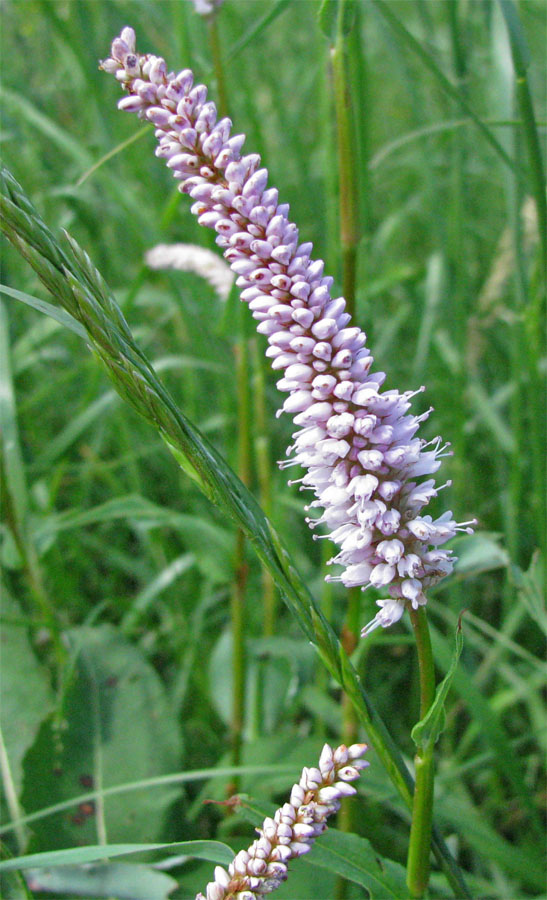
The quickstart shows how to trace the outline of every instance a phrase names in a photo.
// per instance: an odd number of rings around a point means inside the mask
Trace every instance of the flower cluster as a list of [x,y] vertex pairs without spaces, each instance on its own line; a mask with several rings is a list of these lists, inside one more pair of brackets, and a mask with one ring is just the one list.
[[292,414],[296,428],[290,459],[281,466],[298,465],[307,470],[300,483],[315,492],[311,508],[323,510],[319,517],[309,520],[311,528],[323,523],[329,530],[328,536],[341,548],[331,562],[344,566],[341,574],[331,578],[349,587],[370,585],[388,591],[391,598],[378,601],[380,611],[362,633],[397,622],[408,604],[415,608],[426,603],[425,590],[452,571],[454,559],[450,551],[438,549],[459,530],[469,530],[470,523],[457,524],[449,511],[436,520],[421,511],[440,489],[429,476],[436,472],[447,449],[438,436],[428,443],[415,436],[421,422],[428,417],[430,410],[419,416],[408,414],[413,393],[382,389],[386,374],[373,371],[373,357],[365,345],[366,335],[349,321],[344,298],[331,296],[332,278],[323,274],[324,262],[311,259],[312,243],[300,243],[297,226],[288,220],[289,205],[279,203],[277,189],[267,187],[268,175],[257,154],[241,155],[244,135],[231,136],[231,120],[220,119],[204,85],[194,85],[191,70],[169,74],[163,58],[136,54],[134,30],[126,27],[112,45],[110,58],[101,63],[104,70],[114,74],[129,95],[119,101],[119,109],[134,112],[154,125],[159,143],[156,154],[166,160],[183,193],[189,193],[199,223],[218,232],[216,241],[237,277],[236,284],[258,323],[257,330],[267,337],[272,368],[283,375],[276,386],[288,394],[281,411]]
[[317,768],[304,768],[299,782],[293,786],[289,801],[277,810],[273,818],[266,818],[258,832],[260,836],[249,848],[238,852],[227,871],[218,865],[215,870],[215,881],[208,884],[205,896],[199,893],[195,900],[251,900],[275,890],[287,877],[287,865],[289,860],[309,852],[316,837],[326,829],[328,817],[339,810],[341,798],[357,793],[350,782],[355,781],[368,765],[362,758],[367,749],[367,744],[341,745],[335,750],[325,743]]
[[175,244],[158,244],[145,254],[145,262],[151,269],[174,269],[194,273],[208,282],[214,290],[220,300],[226,300],[230,292],[234,278],[229,266],[215,253],[197,245],[182,243]]
[[202,16],[208,16],[212,14],[218,6],[219,7],[223,2],[223,0],[193,0],[196,13]]

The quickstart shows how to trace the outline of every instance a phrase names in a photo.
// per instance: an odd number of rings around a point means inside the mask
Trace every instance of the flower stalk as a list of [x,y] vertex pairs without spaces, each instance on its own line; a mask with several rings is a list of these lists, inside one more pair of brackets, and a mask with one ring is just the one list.
[[[338,171],[339,231],[342,262],[342,286],[348,314],[355,318],[355,308],[357,265],[357,251],[359,239],[359,184],[357,158],[357,143],[355,137],[354,108],[351,80],[348,76],[349,64],[347,34],[344,24],[346,0],[339,0],[337,5],[336,38],[330,50],[333,95],[336,125],[336,136]],[[361,606],[361,592],[357,586],[348,590],[346,615],[342,633],[342,643],[349,657],[356,648]],[[358,725],[356,711],[347,694],[342,694],[342,739],[347,744],[351,744],[357,739]],[[350,834],[354,829],[355,807],[343,802],[340,814],[340,830]],[[339,875],[335,888],[336,900],[344,900],[347,894],[347,881]]]
[[[407,884],[412,898],[420,898],[424,896],[429,880],[433,807],[434,785],[434,745],[429,743],[425,746],[418,746],[415,758],[415,784],[412,811],[412,817],[407,864]],[[420,685],[420,721],[425,718],[435,698],[435,684],[434,663],[426,611],[424,607],[411,611],[410,616],[416,640]]]

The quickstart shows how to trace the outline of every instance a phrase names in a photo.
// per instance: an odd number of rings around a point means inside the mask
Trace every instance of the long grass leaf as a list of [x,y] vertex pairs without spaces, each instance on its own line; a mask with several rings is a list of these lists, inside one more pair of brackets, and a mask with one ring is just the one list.
[[538,226],[542,244],[543,272],[547,272],[547,205],[545,175],[540,142],[529,85],[527,72],[530,62],[530,55],[516,6],[511,0],[498,0],[507,28],[516,79],[516,92],[525,133],[532,178],[533,189],[538,211]]
[[[252,496],[214,448],[178,408],[133,340],[127,324],[103,280],[87,256],[67,234],[68,250],[62,249],[32,208],[20,185],[4,169],[2,180],[3,229],[14,244],[25,255],[47,287],[52,283],[60,303],[84,325],[95,350],[105,366],[116,388],[140,414],[157,429],[170,448],[175,448],[178,459],[184,457],[196,475],[206,495],[226,514],[235,520],[249,539],[261,561],[270,571],[282,595],[308,640],[313,644],[327,669],[348,695],[358,717],[405,805],[411,806],[412,781],[400,752],[372,703],[339,640],[295,568],[288,551]],[[467,896],[461,874],[437,831],[434,840],[434,849],[455,890]],[[20,245],[29,236],[33,248]],[[60,259],[66,259],[68,264],[58,267]]]
[[141,790],[153,789],[159,787],[186,783],[214,778],[229,778],[241,774],[245,775],[254,774],[261,775],[275,773],[281,774],[293,772],[295,767],[287,765],[262,765],[252,766],[244,765],[236,767],[216,767],[159,776],[104,788],[100,791],[96,790],[77,795],[67,800],[46,807],[26,815],[19,819],[0,825],[0,834],[7,834],[20,827],[78,806],[83,803],[96,801],[99,796],[106,797]]
[[32,103],[19,93],[3,87],[0,90],[0,98],[4,100],[9,108],[17,114],[23,117],[32,127],[55,145],[63,155],[70,158],[81,167],[90,168],[93,163],[91,155],[71,134],[61,127],[52,119],[36,108]]
[[67,312],[47,302],[21,291],[12,288],[6,285],[0,284],[0,292],[4,294],[20,301],[53,319],[63,326],[72,331],[85,340],[87,336],[84,328]]
[[0,872],[20,870],[37,867],[51,867],[71,865],[83,865],[102,860],[140,853],[148,853],[154,851],[167,851],[226,865],[233,859],[233,853],[228,846],[216,841],[188,841],[184,842],[162,843],[91,845],[82,847],[30,854],[0,862]]
[[269,11],[265,13],[256,21],[252,25],[242,36],[226,55],[227,62],[233,59],[249,46],[252,41],[259,37],[262,32],[294,1],[292,0],[277,0]]

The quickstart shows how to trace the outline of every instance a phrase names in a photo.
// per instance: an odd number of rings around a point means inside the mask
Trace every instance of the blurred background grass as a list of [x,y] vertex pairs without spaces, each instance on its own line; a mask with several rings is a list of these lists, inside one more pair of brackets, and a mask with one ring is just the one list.
[[[454,484],[442,493],[438,509],[453,507],[458,519],[479,518],[480,534],[462,542],[460,571],[430,601],[439,673],[447,670],[454,623],[465,606],[466,645],[441,744],[436,812],[482,895],[509,899],[540,895],[542,882],[536,826],[544,799],[543,630],[541,561],[537,555],[544,542],[544,426],[541,240],[527,145],[516,100],[507,31],[497,2],[403,2],[386,3],[516,163],[517,178],[421,59],[372,2],[361,3],[352,60],[358,102],[362,237],[358,257],[357,319],[390,386],[406,389],[428,386],[414,408],[435,407],[424,436],[442,434],[455,450],[442,469]],[[230,682],[229,596],[233,580],[234,532],[182,473],[144,422],[119,400],[78,338],[12,300],[4,299],[1,326],[6,352],[1,372],[8,419],[18,430],[21,471],[5,466],[1,554],[5,573],[4,640],[9,643],[8,665],[31,667],[43,693],[15,752],[20,803],[28,814],[86,788],[77,742],[62,746],[62,723],[84,716],[81,660],[88,654],[108,682],[133,665],[169,724],[157,759],[134,760],[132,748],[145,740],[132,716],[116,720],[111,753],[126,763],[105,770],[103,785],[229,762]],[[123,25],[135,27],[138,49],[163,55],[171,68],[190,67],[216,94],[206,26],[189,2],[9,1],[3,4],[2,54],[3,158],[54,232],[66,227],[77,239],[111,285],[142,347],[157,366],[181,408],[236,467],[237,421],[234,357],[222,304],[195,275],[150,272],[143,264],[144,252],[160,240],[214,245],[213,235],[199,227],[153,151],[153,134],[117,112],[118,88],[96,68]],[[227,0],[218,17],[230,115],[249,152],[258,151],[299,229],[341,284],[327,41],[316,26],[317,3],[278,3],[280,14],[266,21],[275,3]],[[311,764],[323,737],[340,734],[340,705],[287,611],[280,609],[274,638],[262,638],[261,571],[250,550],[245,622],[248,658],[245,762]],[[225,797],[225,779],[204,786],[134,796],[127,811],[105,802],[109,841],[220,836],[234,844],[248,829],[201,800]],[[404,752],[411,755],[410,729],[417,716],[415,657],[404,625],[361,644],[356,652],[361,674]],[[376,768],[362,788],[357,827],[380,852],[404,862],[406,831],[386,777]],[[302,498],[272,464],[272,519],[289,541],[300,570],[316,595],[323,591],[320,552],[304,523]],[[528,0],[517,8],[530,56],[528,75],[543,148],[546,122],[544,52],[547,9],[542,1]],[[64,815],[33,824],[30,848],[43,849],[97,840],[97,816]],[[332,881],[302,863],[281,896],[332,897]],[[4,282],[23,292],[46,298],[30,269],[4,241]],[[275,378],[266,374],[272,461],[284,457],[291,429],[287,419],[275,420]],[[275,797],[295,779],[274,774],[241,782],[252,796]],[[181,897],[205,884],[211,865],[194,863],[177,871]],[[29,513],[24,540],[11,528],[14,499]],[[43,760],[58,754],[71,777],[58,780]],[[345,593],[336,592],[333,601],[333,621],[344,620]],[[96,168],[95,163],[138,132],[139,138]],[[373,615],[374,596],[363,600],[363,623]],[[158,821],[149,821],[146,803],[158,806]]]

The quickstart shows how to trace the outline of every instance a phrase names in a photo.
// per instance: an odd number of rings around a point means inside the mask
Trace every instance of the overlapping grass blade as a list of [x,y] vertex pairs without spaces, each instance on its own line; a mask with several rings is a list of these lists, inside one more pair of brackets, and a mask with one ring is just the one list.
[[[253,545],[260,559],[271,573],[285,601],[295,616],[307,639],[313,644],[330,673],[348,695],[365,730],[405,805],[411,806],[412,780],[399,751],[363,688],[356,672],[333,630],[295,569],[289,553],[254,499],[214,448],[182,413],[158,379],[147,359],[135,343],[128,326],[104,281],[80,246],[66,234],[66,249],[61,247],[38,216],[22,189],[6,169],[2,171],[2,208],[4,218],[2,227],[7,236],[32,265],[39,277],[60,303],[86,330],[94,351],[105,366],[116,388],[141,415],[153,425],[187,471],[191,473],[209,499],[237,522]],[[437,831],[434,840],[435,853],[458,896],[468,895],[459,869]]]

